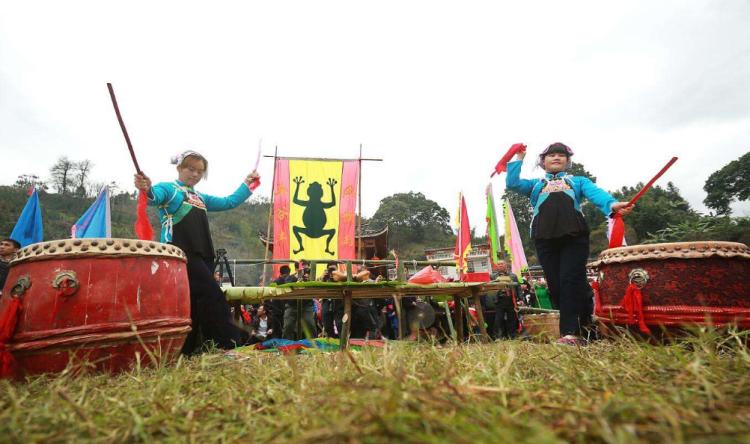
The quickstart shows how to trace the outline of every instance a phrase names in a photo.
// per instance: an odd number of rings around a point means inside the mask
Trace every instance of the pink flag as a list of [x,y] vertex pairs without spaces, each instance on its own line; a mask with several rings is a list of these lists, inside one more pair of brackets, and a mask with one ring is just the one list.
[[356,233],[357,218],[356,211],[358,192],[359,161],[348,161],[343,163],[342,181],[341,190],[339,213],[338,254],[339,259],[355,259],[357,254]]
[[[272,190],[273,196],[273,216],[274,238],[273,259],[290,259],[290,236],[288,219],[290,214],[289,173],[289,161],[284,159],[277,159],[275,166],[276,170],[274,175],[275,179]],[[275,267],[275,274],[278,274],[279,265]]]
[[505,205],[505,247],[506,251],[509,255],[511,262],[511,271],[518,276],[519,280],[523,282],[521,272],[527,269],[528,266],[520,236],[510,202],[506,198]]

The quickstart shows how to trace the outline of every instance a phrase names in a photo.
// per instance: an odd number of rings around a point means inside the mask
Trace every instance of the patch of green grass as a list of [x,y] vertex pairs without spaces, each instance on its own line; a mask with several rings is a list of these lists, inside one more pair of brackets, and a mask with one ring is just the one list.
[[749,335],[704,333],[670,344],[657,346],[628,339],[600,343],[581,349],[527,342],[437,347],[397,343],[383,349],[369,348],[361,352],[287,356],[241,353],[232,359],[216,352],[153,369],[136,369],[120,376],[94,375],[33,378],[23,383],[0,382],[0,442],[198,442],[307,443],[330,442],[479,443],[512,442],[517,443],[750,442],[750,355],[744,344]]

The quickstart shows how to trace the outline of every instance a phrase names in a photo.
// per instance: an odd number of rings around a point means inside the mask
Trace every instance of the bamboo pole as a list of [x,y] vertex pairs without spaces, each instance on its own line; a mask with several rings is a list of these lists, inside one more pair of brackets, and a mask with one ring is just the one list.
[[464,316],[464,320],[466,323],[466,328],[468,336],[468,341],[476,340],[476,336],[474,333],[472,326],[472,318],[469,305],[467,297],[466,299],[461,299]]
[[458,343],[462,343],[464,340],[464,331],[463,310],[460,296],[453,296],[455,309],[456,317],[455,327],[457,331],[457,339]]
[[[267,229],[266,238],[266,248],[264,257],[266,262],[268,262],[268,254],[269,256],[271,238],[270,236],[273,216],[273,212],[275,192],[275,182],[277,166],[276,163],[276,156],[278,151],[278,147],[276,146],[274,154],[273,170],[274,170],[272,182],[271,187],[271,195],[269,212]],[[265,263],[263,273],[262,283],[265,284],[268,273],[268,266],[271,264]]]
[[359,173],[357,179],[360,182],[357,186],[357,202],[359,206],[359,216],[357,230],[357,236],[359,239],[359,246],[357,250],[357,259],[364,259],[362,252],[362,145],[360,142],[359,147]]
[[476,310],[480,333],[480,338],[482,343],[489,343],[489,337],[486,329],[484,317],[479,293],[479,289],[472,288],[471,290]]
[[[287,160],[296,160],[313,161],[336,162],[359,161],[359,160],[364,161],[375,161],[379,162],[384,160],[383,159],[365,158],[346,159],[328,158],[299,157],[278,157],[278,159]],[[266,155],[262,157],[273,157],[275,156]]]
[[398,335],[397,339],[402,340],[404,336],[403,319],[402,314],[403,310],[401,302],[401,295],[395,295],[393,296],[396,309],[397,320],[398,326]]
[[[330,263],[345,264],[348,262],[356,262],[356,264],[360,264],[363,262],[369,265],[392,265],[397,262],[394,260],[355,260],[357,259],[350,260],[323,258],[319,258],[315,259],[306,259],[311,262],[315,261],[319,263]],[[291,259],[272,259],[268,260],[260,258],[262,259],[232,259],[233,263],[240,265],[252,265],[268,263],[269,264],[296,264],[300,261]],[[416,261],[416,265],[421,266],[433,265],[434,266],[454,266],[456,265],[455,261]],[[415,261],[408,261],[410,264],[414,264]]]
[[454,327],[453,322],[451,315],[448,301],[444,301],[440,303],[442,304],[444,308],[447,321],[449,328],[450,334],[454,342],[457,343],[457,340],[456,331]]

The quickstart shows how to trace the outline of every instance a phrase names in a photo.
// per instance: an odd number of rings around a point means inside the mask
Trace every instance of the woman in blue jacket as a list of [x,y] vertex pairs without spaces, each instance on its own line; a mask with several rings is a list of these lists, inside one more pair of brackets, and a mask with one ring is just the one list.
[[547,279],[550,297],[555,308],[560,309],[560,327],[561,337],[557,342],[568,345],[581,344],[586,329],[591,323],[591,305],[587,299],[588,289],[586,275],[586,265],[589,254],[589,228],[580,207],[582,197],[589,200],[608,216],[614,213],[625,215],[633,209],[625,203],[620,202],[586,178],[566,174],[565,170],[571,168],[573,151],[563,143],[554,143],[545,149],[539,157],[537,165],[547,171],[542,179],[520,179],[520,171],[526,152],[520,152],[514,161],[507,164],[506,185],[508,189],[529,197],[534,210],[531,228],[531,236],[535,243],[538,258]]
[[162,224],[161,241],[175,245],[184,251],[187,257],[187,271],[190,288],[192,329],[187,338],[181,353],[190,354],[202,347],[198,342],[198,330],[200,329],[203,339],[214,341],[217,347],[224,349],[234,348],[240,341],[239,331],[231,321],[230,309],[213,273],[215,255],[206,211],[223,211],[235,208],[251,196],[250,184],[260,176],[255,171],[249,175],[233,194],[227,197],[215,197],[197,192],[193,188],[207,175],[208,161],[195,151],[186,151],[172,159],[172,163],[177,165],[178,179],[172,182],[164,182],[152,186],[151,180],[145,175],[135,175],[135,186],[147,193],[150,206],[156,206]]

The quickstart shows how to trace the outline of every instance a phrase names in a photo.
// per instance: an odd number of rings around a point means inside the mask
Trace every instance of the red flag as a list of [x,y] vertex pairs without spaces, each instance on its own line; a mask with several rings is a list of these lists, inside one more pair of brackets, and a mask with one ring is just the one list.
[[471,243],[471,231],[464,197],[461,194],[458,221],[458,231],[454,256],[456,263],[456,267],[460,275],[462,276],[468,272],[468,257],[472,248]]
[[502,158],[497,164],[494,171],[491,176],[491,179],[495,175],[507,171],[507,164],[513,157],[520,152],[526,151],[527,146],[521,143],[513,144],[510,149]]
[[134,226],[137,238],[140,240],[153,240],[154,236],[154,230],[150,223],[146,210],[148,202],[148,197],[144,191],[140,191],[137,204],[137,218]]

